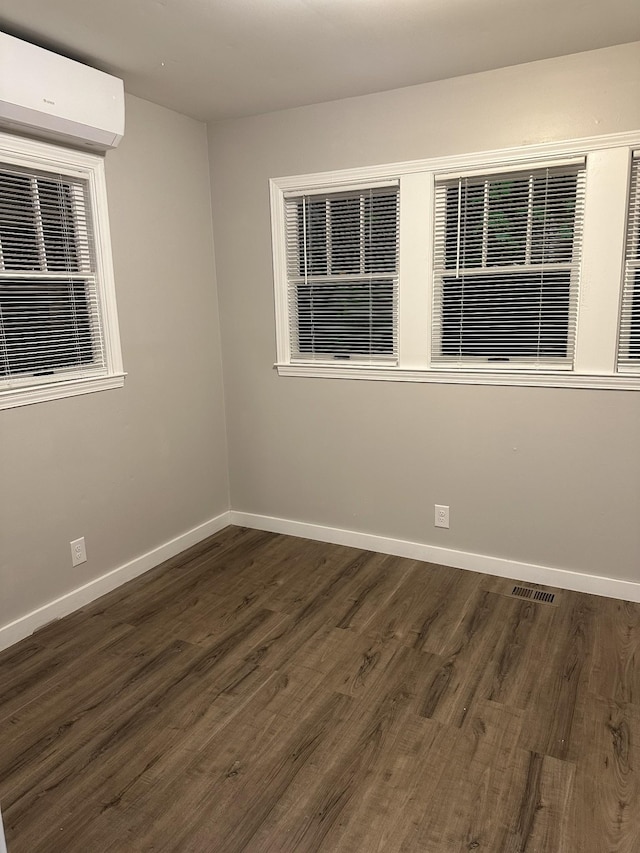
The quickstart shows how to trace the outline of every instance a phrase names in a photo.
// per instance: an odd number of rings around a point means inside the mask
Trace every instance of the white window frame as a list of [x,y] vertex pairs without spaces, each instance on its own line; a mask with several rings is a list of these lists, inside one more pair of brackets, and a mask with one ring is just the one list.
[[[640,377],[617,371],[616,360],[623,275],[625,235],[632,152],[640,146],[640,131],[566,141],[323,173],[270,179],[270,192],[277,352],[275,366],[279,375],[370,380],[640,390]],[[573,370],[530,369],[506,366],[495,369],[452,369],[431,363],[431,308],[433,296],[433,267],[435,179],[437,175],[474,171],[527,168],[531,165],[585,156],[586,160],[586,186],[580,282],[577,313],[577,334]],[[400,182],[398,365],[370,365],[322,362],[299,364],[292,362],[289,341],[284,198],[287,194],[338,190],[347,186],[396,180]]]
[[124,384],[125,373],[123,369],[118,322],[108,214],[104,160],[102,156],[0,132],[0,162],[42,172],[74,176],[87,182],[89,202],[93,221],[96,262],[97,293],[101,318],[104,367],[98,370],[92,369],[90,377],[81,369],[77,371],[67,370],[56,375],[44,377],[17,376],[6,379],[0,378],[0,410],[56,399],[120,387]]

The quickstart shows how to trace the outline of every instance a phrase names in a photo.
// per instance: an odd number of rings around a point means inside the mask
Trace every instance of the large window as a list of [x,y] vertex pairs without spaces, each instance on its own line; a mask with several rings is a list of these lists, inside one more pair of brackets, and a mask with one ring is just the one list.
[[345,378],[640,389],[640,168],[632,153],[640,147],[640,132],[454,157],[270,180],[278,367],[279,374]]
[[0,134],[0,406],[7,407],[123,384],[111,269],[102,158]]
[[432,364],[487,366],[506,363],[532,367],[571,368],[574,354],[583,208],[584,168],[570,165],[493,174],[436,179],[436,216],[434,256],[434,293],[432,319]]
[[299,361],[322,360],[395,361],[397,353],[396,316],[397,289],[398,187],[369,187],[363,189],[312,195],[291,195],[285,202],[289,317],[289,332],[292,358]]

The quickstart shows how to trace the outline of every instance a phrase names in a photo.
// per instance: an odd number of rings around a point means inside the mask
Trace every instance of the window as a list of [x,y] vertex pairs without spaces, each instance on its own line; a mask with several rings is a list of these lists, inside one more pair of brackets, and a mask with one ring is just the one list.
[[432,363],[436,365],[488,367],[503,364],[533,367],[572,368],[574,355],[584,187],[584,167],[573,165],[496,174],[436,179],[436,198],[432,335]]
[[474,154],[270,180],[277,356],[279,375],[414,381],[640,389],[640,161],[631,157],[640,147],[640,131]]
[[290,346],[292,359],[298,361],[336,359],[394,363],[397,357],[396,312],[397,297],[398,187],[369,187],[361,189],[313,195],[291,195],[285,203]]
[[618,348],[618,367],[620,371],[640,373],[640,152],[636,152],[633,162],[629,198],[624,284],[622,300]]
[[102,158],[0,134],[0,406],[7,407],[121,385],[123,377],[120,356],[110,260]]

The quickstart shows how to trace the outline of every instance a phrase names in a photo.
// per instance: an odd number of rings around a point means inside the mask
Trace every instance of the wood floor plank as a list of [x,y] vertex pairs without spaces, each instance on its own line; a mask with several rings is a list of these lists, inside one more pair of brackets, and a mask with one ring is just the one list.
[[605,850],[615,853],[631,853],[640,850],[640,824],[638,820],[638,804],[640,800],[640,780],[638,776],[640,765],[640,709],[637,705],[622,704],[590,694],[582,722],[580,759],[576,766],[575,795],[571,804],[571,837],[579,850],[589,853]]
[[[595,624],[596,636],[594,646],[593,667],[589,683],[590,691],[602,697],[619,703],[640,705],[640,626],[640,608],[637,604],[613,599],[604,599],[600,603]],[[611,654],[612,649],[616,649],[616,655]]]
[[378,682],[375,698],[365,702],[354,702],[345,718],[338,725],[335,734],[336,749],[323,756],[322,774],[302,775],[291,785],[252,838],[252,847],[257,851],[275,850],[278,842],[282,851],[334,850],[346,824],[367,795],[371,796],[370,783],[380,774],[389,771],[403,732],[412,716],[410,709],[412,696],[405,686],[404,667],[386,668],[386,678]]
[[374,689],[377,682],[384,672],[385,667],[399,647],[395,641],[382,642],[368,636],[334,627],[324,642],[326,653],[323,662],[330,661],[326,667],[323,685],[325,690],[339,692],[358,697]]
[[0,688],[0,721],[15,713],[18,709],[36,700],[69,675],[77,673],[96,656],[133,632],[132,626],[114,623],[96,614],[72,614],[66,628],[62,628],[65,634],[65,642],[60,642],[49,628],[46,635],[39,632],[25,642],[17,645],[15,655],[6,655],[0,666],[2,681]]
[[[211,811],[207,801],[213,788],[222,783],[225,792],[232,798],[239,783],[243,781],[255,761],[280,743],[291,733],[292,724],[286,716],[266,711],[266,705],[282,693],[288,695],[290,682],[284,683],[279,674],[261,670],[250,689],[241,697],[218,694],[200,717],[189,726],[183,727],[177,739],[168,732],[168,741],[158,753],[156,761],[143,767],[142,771],[122,779],[118,796],[105,799],[112,819],[128,829],[133,840],[131,850],[152,848],[156,838],[172,839],[170,849],[181,849],[182,841],[197,823],[202,810]],[[217,790],[215,804],[220,809],[219,822],[224,823],[224,796]],[[176,821],[176,815],[193,815],[193,819]]]
[[[217,851],[224,853],[252,848],[253,840],[277,805],[299,776],[308,770],[317,753],[335,734],[335,728],[354,700],[340,694],[321,694],[313,710],[293,726],[288,722],[287,730],[274,740],[273,748],[259,755],[256,761],[248,766],[238,786],[237,777],[228,771],[224,779],[207,791],[207,807],[202,809],[203,816],[185,841],[182,849],[195,853],[206,848],[214,836]],[[225,821],[221,827],[221,807],[224,807]],[[311,772],[317,774],[317,770],[312,766]],[[222,790],[226,786],[228,793]]]
[[344,601],[376,555],[371,552],[360,551],[353,553],[353,549],[345,549],[345,561],[332,564],[328,578],[322,583],[314,583],[303,606],[296,607],[294,613],[283,624],[282,630],[263,644],[259,650],[260,662],[273,669],[279,669],[288,663],[301,663],[296,653],[304,644],[317,634],[326,635],[328,626],[335,626],[344,608]]
[[553,637],[541,638],[540,653],[539,677],[529,716],[529,724],[523,732],[521,746],[539,754],[553,756],[561,759],[577,757],[583,745],[575,736],[577,730],[576,723],[584,712],[587,699],[595,639],[596,601],[592,596],[575,593],[571,596],[565,596],[564,606],[555,612]]
[[378,613],[384,610],[388,601],[404,580],[408,570],[409,562],[385,555],[377,555],[377,559],[370,563],[365,573],[346,600],[345,609],[337,623],[337,627],[360,632],[365,631],[368,623]]
[[507,828],[507,818],[502,807],[510,782],[509,776],[515,750],[523,722],[523,713],[489,702],[484,702],[475,709],[463,731],[454,737],[449,727],[442,727],[441,736],[448,736],[452,745],[435,790],[420,822],[404,840],[402,849],[433,850],[475,850],[487,853],[503,849]]
[[[423,651],[446,656],[449,652],[451,638],[456,635],[465,619],[470,608],[474,608],[480,586],[481,576],[474,573],[429,564],[429,595],[424,609],[420,615],[419,627],[416,626],[413,647]],[[433,588],[432,577],[434,581],[438,578],[437,586]]]
[[[80,708],[64,711],[62,719],[69,721],[62,724],[63,737],[53,737],[53,732],[60,732],[59,717],[45,736],[47,748],[43,753],[40,748],[42,734],[31,748],[39,751],[35,778],[29,777],[20,796],[9,790],[9,806],[16,822],[23,826],[22,819],[27,812],[43,817],[75,799],[75,778],[98,764],[99,770],[91,773],[91,790],[96,791],[103,785],[105,773],[109,779],[123,765],[130,771],[134,758],[138,765],[141,759],[140,743],[146,743],[149,730],[156,731],[170,716],[172,729],[179,732],[211,714],[211,704],[229,681],[237,681],[234,671],[243,667],[242,652],[237,649],[252,634],[256,640],[262,636],[270,623],[278,622],[282,617],[270,611],[263,611],[241,628],[225,637],[214,647],[204,650],[181,643],[173,643],[133,672],[123,684],[109,677],[97,682],[111,691],[110,701],[101,696],[92,696]],[[56,796],[43,797],[38,794],[42,785]],[[166,664],[172,658],[175,662],[172,669]],[[23,751],[18,758],[24,767]]]
[[227,575],[234,581],[237,572],[242,571],[270,547],[277,544],[277,536],[261,531],[242,530],[240,535],[228,541],[220,550],[203,550],[196,546],[195,556],[189,551],[186,555],[173,558],[165,570],[154,570],[150,573],[149,588],[145,587],[146,575],[133,581],[133,590],[130,596],[117,589],[103,598],[100,603],[100,611],[109,618],[114,607],[120,621],[138,626],[144,624],[176,603],[183,605],[200,592],[207,593],[211,591],[220,594]]
[[554,636],[553,625],[556,618],[556,609],[527,601],[518,601],[511,608],[493,657],[486,669],[485,683],[481,689],[485,697],[492,701],[516,708],[526,709],[531,707],[534,694],[540,678],[540,661],[551,651],[547,639]]
[[489,592],[478,590],[460,625],[443,649],[442,664],[426,690],[420,712],[424,717],[432,717],[450,725],[461,726],[475,703],[487,697],[486,673],[491,671],[503,633],[504,624],[517,606],[517,602]]
[[511,596],[508,581],[408,559],[241,528],[230,528],[0,654],[0,797],[10,853],[266,853],[639,853],[640,843],[640,605],[562,591],[552,606]]
[[312,540],[304,550],[304,554],[289,562],[287,575],[281,579],[264,606],[297,617],[308,605],[310,600],[331,594],[331,584],[341,579],[346,569],[348,577],[353,576],[353,570],[345,568],[351,566],[357,569],[376,558],[376,554],[353,548],[346,548]]
[[[139,713],[139,709],[147,707],[147,691],[157,692],[166,678],[166,665],[172,658],[188,656],[190,650],[176,644],[172,644],[156,654],[152,660],[120,682],[115,676],[117,661],[106,659],[104,669],[95,668],[96,684],[83,695],[81,690],[65,690],[63,708],[56,708],[58,696],[53,697],[52,705],[29,707],[29,713],[15,720],[9,731],[3,725],[2,738],[6,745],[2,752],[0,779],[8,781],[0,787],[12,825],[25,843],[33,828],[32,842],[37,836],[38,824],[49,826],[48,819],[62,807],[67,800],[71,803],[77,800],[76,784],[79,776],[92,777],[86,786],[88,792],[93,790],[97,773],[94,768],[101,768],[121,741],[135,737],[149,717]],[[71,707],[69,701],[74,692],[77,700],[75,707]],[[22,737],[16,737],[18,727]]]
[[573,792],[575,767],[572,763],[522,750],[517,750],[513,758],[513,767],[509,776],[510,786],[505,791],[503,802],[505,810],[510,816],[509,825],[499,848],[506,853],[529,853],[535,851],[584,849],[574,847],[574,841],[567,835],[569,821],[568,804]]
[[[409,826],[418,826],[428,805],[430,789],[437,788],[438,775],[437,756],[446,751],[446,738],[442,737],[443,727],[437,722],[412,715],[404,718],[393,749],[364,782],[355,806],[341,833],[335,835],[335,853],[360,853],[365,850],[380,853],[397,853]],[[430,785],[425,783],[428,766],[433,758],[435,766],[430,775]]]
[[405,560],[406,570],[402,581],[386,604],[375,613],[366,625],[366,632],[377,636],[383,641],[394,639],[410,646],[422,643],[425,623],[431,613],[439,611],[452,587],[454,581],[438,568],[417,561]]

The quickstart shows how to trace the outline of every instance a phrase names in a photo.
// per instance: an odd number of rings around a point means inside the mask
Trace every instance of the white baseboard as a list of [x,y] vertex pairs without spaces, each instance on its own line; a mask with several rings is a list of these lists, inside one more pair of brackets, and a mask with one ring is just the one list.
[[570,590],[636,602],[640,602],[640,583],[516,561],[495,557],[359,532],[267,516],[233,511],[229,512],[229,523],[236,525],[364,549],[498,576]]
[[0,628],[0,650],[6,648],[31,634],[37,629],[82,607],[126,582],[140,575],[221,530],[230,524],[369,550],[533,583],[636,602],[640,602],[640,583],[593,575],[462,551],[355,531],[232,510],[221,514],[115,569],[83,585]]
[[82,607],[126,582],[142,574],[219,531],[230,524],[229,512],[225,512],[197,526],[142,555],[83,585],[4,626],[0,627],[0,650],[6,648],[31,634],[40,627],[54,620],[62,617]]

